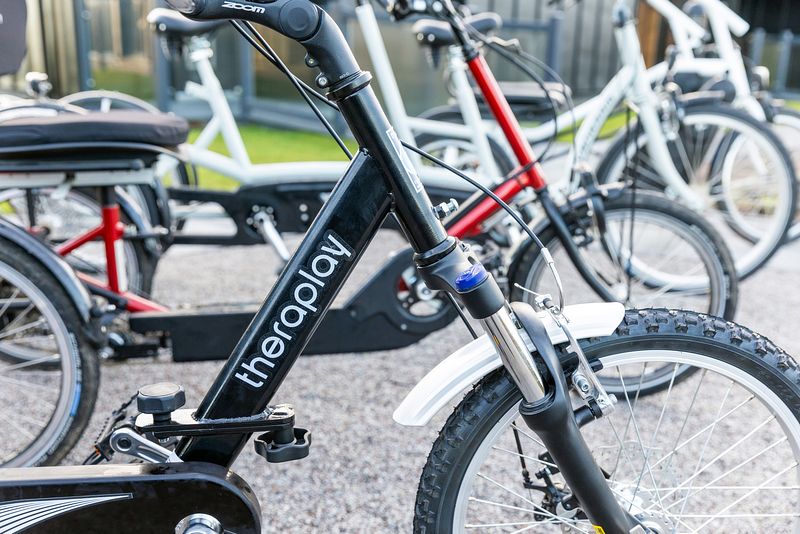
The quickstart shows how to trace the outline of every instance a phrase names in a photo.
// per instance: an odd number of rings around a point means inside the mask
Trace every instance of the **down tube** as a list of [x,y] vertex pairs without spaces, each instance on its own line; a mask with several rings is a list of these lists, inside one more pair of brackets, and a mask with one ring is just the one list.
[[[247,417],[262,412],[312,336],[335,297],[389,212],[391,198],[376,162],[361,150],[309,229],[303,241],[240,340],[195,414],[196,419]],[[249,436],[217,436],[201,438],[185,438],[179,443],[177,451],[184,461],[205,461],[227,466],[233,462]]]

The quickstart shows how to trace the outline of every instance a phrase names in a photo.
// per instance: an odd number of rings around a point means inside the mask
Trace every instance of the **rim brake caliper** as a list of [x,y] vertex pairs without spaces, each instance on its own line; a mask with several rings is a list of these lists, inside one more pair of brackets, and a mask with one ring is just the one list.
[[556,324],[565,334],[569,343],[567,349],[576,355],[578,365],[570,378],[578,394],[587,404],[595,417],[599,417],[613,412],[617,399],[613,394],[608,394],[596,374],[579,343],[568,327],[569,319],[555,303],[549,294],[540,294],[523,287],[525,291],[535,295],[534,306],[537,310],[547,312]]

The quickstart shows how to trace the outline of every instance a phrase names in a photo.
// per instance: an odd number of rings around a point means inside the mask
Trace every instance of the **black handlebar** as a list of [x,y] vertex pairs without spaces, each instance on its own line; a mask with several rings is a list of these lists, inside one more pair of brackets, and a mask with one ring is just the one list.
[[361,73],[358,65],[339,28],[326,12],[309,0],[272,0],[267,3],[242,0],[167,0],[168,4],[188,17],[197,20],[241,19],[250,21],[267,27],[283,35],[300,43],[307,51],[313,62],[318,65],[327,82],[326,87],[334,90],[337,83]]

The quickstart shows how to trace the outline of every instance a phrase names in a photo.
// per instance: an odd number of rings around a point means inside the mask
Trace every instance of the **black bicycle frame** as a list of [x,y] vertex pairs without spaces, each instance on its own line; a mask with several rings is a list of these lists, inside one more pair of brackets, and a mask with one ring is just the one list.
[[[346,174],[336,187],[312,224],[301,244],[232,353],[223,370],[199,407],[197,418],[228,418],[252,415],[263,411],[320,323],[323,316],[390,210],[390,193],[374,158],[360,150]],[[180,454],[185,460],[199,459],[229,466],[246,440],[237,435],[189,440],[181,444]]]
[[[590,519],[598,518],[609,533],[628,532],[635,523],[618,505],[575,425],[569,403],[561,402],[559,411],[552,410],[554,390],[547,391],[520,331],[526,327],[512,316],[503,293],[489,273],[475,266],[479,261],[446,232],[400,142],[383,113],[369,84],[370,76],[360,70],[338,27],[321,9],[308,0],[273,0],[268,3],[231,2],[220,0],[170,0],[191,16],[204,19],[249,18],[300,42],[310,54],[307,63],[320,66],[318,85],[324,86],[343,114],[361,149],[312,224],[303,241],[243,335],[217,379],[193,415],[196,424],[235,423],[264,411],[387,215],[394,212],[415,253],[414,260],[422,279],[430,289],[446,291],[458,298],[473,317],[482,321],[497,347],[504,364],[523,393],[525,417],[532,428],[542,427],[545,446],[567,450],[561,472],[576,494],[585,496],[581,503]],[[175,451],[185,462],[195,461],[230,466],[251,435],[219,433],[182,438]],[[540,351],[556,354],[541,323],[534,312],[526,320],[545,334],[538,335],[528,327],[531,339],[539,339]],[[558,359],[551,357],[551,374],[564,383]],[[575,431],[562,438],[557,429],[569,427],[570,420]],[[253,510],[253,506],[239,495],[236,506]],[[590,467],[596,475],[585,479],[583,475]]]
[[[337,102],[361,149],[308,230],[302,243],[241,338],[220,374],[196,412],[197,419],[244,417],[262,412],[302,351],[365,249],[390,211],[394,212],[419,261],[452,250],[446,230],[434,214],[428,197],[369,85],[370,76],[359,69],[335,24],[323,14],[319,27],[304,30],[314,36],[304,41],[298,33],[302,28],[283,29],[286,34],[299,40],[319,64],[327,80],[339,80],[329,87],[329,96]],[[185,438],[176,449],[184,461],[200,460],[230,466],[250,436]],[[233,14],[217,6],[206,5],[202,18],[228,18]],[[298,9],[319,9],[309,2],[293,2]],[[277,2],[263,7],[267,10],[288,2]],[[265,24],[263,17],[248,17]],[[307,13],[311,18],[320,16],[315,13]]]

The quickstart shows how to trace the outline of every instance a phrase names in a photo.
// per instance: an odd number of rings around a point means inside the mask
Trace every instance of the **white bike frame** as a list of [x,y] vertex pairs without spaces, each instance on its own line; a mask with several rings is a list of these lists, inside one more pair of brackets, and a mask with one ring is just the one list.
[[[761,105],[753,94],[741,50],[731,36],[742,37],[749,29],[749,24],[719,0],[695,0],[705,11],[718,58],[697,57],[695,51],[700,47],[707,32],[690,17],[668,0],[647,0],[649,4],[665,18],[675,41],[676,57],[673,72],[694,73],[706,78],[725,76],[732,84],[735,90],[734,106],[744,110],[758,120],[765,120],[766,116]],[[667,63],[662,63],[650,69],[656,79],[663,79],[667,72]]]
[[[571,169],[587,163],[592,145],[596,142],[603,125],[623,100],[627,99],[636,110],[642,128],[647,140],[648,151],[655,167],[667,185],[667,192],[678,197],[690,207],[701,208],[702,202],[686,183],[676,168],[669,153],[667,142],[671,132],[665,132],[659,114],[660,99],[650,84],[654,76],[645,67],[634,19],[614,30],[618,49],[621,57],[622,67],[598,95],[569,111],[565,112],[550,120],[525,131],[528,140],[534,144],[551,138],[555,129],[561,134],[580,123],[570,157]],[[579,184],[574,179],[570,186],[571,191]]]
[[[224,91],[214,71],[211,61],[213,54],[210,43],[204,37],[194,37],[189,42],[189,59],[199,76],[200,83],[186,82],[185,91],[188,96],[206,101],[212,110],[212,117],[194,142],[185,144],[182,148],[192,164],[220,173],[243,185],[253,185],[267,183],[330,180],[339,179],[349,162],[326,161],[252,164]],[[491,133],[481,127],[480,112],[474,97],[462,99],[461,108],[468,120],[467,126],[408,117],[380,32],[377,19],[371,5],[357,7],[358,15],[391,121],[401,138],[406,142],[414,143],[414,134],[425,133],[468,141],[474,146],[480,162],[480,175],[476,177],[489,186],[502,178],[494,160],[487,135]],[[459,189],[470,188],[462,180],[443,169],[418,165],[423,182],[427,185]],[[464,62],[459,50],[453,48],[448,55],[448,70],[456,87],[465,87],[471,91]],[[221,134],[230,157],[211,150],[208,146]],[[158,171],[163,176],[176,165],[168,159]]]
[[[551,138],[556,128],[560,134],[582,121],[575,138],[575,149],[571,155],[569,169],[575,168],[588,160],[591,148],[597,140],[601,128],[624,98],[628,98],[638,111],[640,120],[648,139],[648,148],[655,164],[666,181],[668,189],[691,206],[699,207],[701,202],[685,182],[675,167],[667,147],[667,142],[658,113],[659,99],[651,86],[651,77],[645,68],[634,21],[614,31],[623,61],[623,67],[598,96],[551,120],[525,131],[530,142],[537,143]],[[411,136],[413,131],[430,133],[455,138],[471,139],[481,155],[481,149],[491,154],[486,139],[491,136],[499,137],[497,125],[486,121],[480,126],[480,110],[466,72],[460,50],[452,46],[448,52],[448,71],[452,84],[452,90],[464,121],[464,126],[407,116],[381,35],[373,8],[368,3],[357,7],[356,12],[384,97],[389,114],[401,135]],[[579,185],[576,179],[569,187],[573,190]]]
[[[671,191],[692,206],[700,204],[696,195],[686,184],[672,162],[658,112],[659,99],[650,85],[650,78],[644,66],[635,26],[632,21],[615,31],[624,66],[598,96],[576,107],[573,112],[562,113],[556,119],[527,130],[529,141],[540,142],[552,137],[555,125],[560,133],[583,121],[577,133],[570,169],[586,161],[603,125],[624,98],[628,98],[637,109],[642,126],[647,135],[649,152]],[[250,160],[223,89],[214,72],[211,60],[213,53],[207,40],[196,36],[189,42],[189,58],[197,71],[201,83],[187,82],[186,94],[207,101],[212,110],[212,117],[195,142],[184,147],[190,161],[199,166],[221,173],[244,185],[292,181],[335,179],[346,166],[347,162],[317,162],[253,164]],[[490,137],[507,146],[497,126],[480,119],[480,111],[459,47],[449,47],[447,55],[447,69],[453,92],[464,121],[463,125],[411,117],[407,114],[373,7],[367,3],[355,7],[355,11],[391,121],[403,140],[413,143],[415,134],[426,133],[451,139],[462,139],[471,143],[479,157],[483,171],[479,178],[489,186],[500,178],[488,141]],[[428,166],[420,166],[422,179],[428,185],[465,189],[464,183],[448,172]],[[211,143],[220,133],[231,156],[227,157],[209,149]],[[174,166],[174,162],[168,160],[165,165]]]

